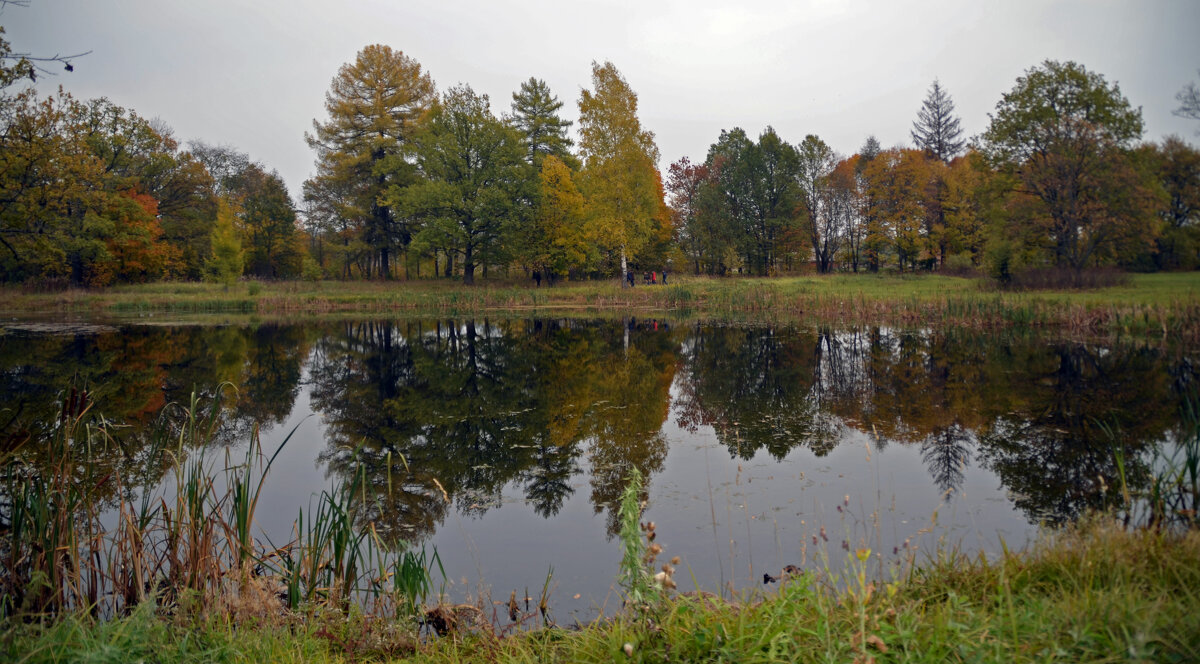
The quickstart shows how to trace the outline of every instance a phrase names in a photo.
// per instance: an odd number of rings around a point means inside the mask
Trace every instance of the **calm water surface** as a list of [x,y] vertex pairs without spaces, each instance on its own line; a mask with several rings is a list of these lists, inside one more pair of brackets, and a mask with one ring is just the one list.
[[681,556],[681,588],[750,587],[787,564],[840,567],[848,549],[869,545],[884,563],[945,540],[969,551],[1021,545],[1041,524],[1067,521],[1104,501],[1104,487],[1117,486],[1110,442],[1101,425],[1122,432],[1136,479],[1178,432],[1183,396],[1196,382],[1196,349],[1054,341],[1032,336],[913,330],[738,326],[643,320],[480,320],[370,321],[254,326],[9,326],[0,339],[0,435],[50,427],[57,395],[73,378],[88,383],[99,412],[126,427],[124,447],[98,460],[151,487],[163,478],[138,447],[164,404],[187,403],[193,389],[206,400],[226,388],[228,410],[218,443],[242,447],[257,424],[268,451],[292,434],[270,473],[257,514],[265,535],[280,544],[311,496],[365,463],[375,504],[372,516],[387,538],[437,549],[446,571],[445,590],[455,598],[537,594],[552,566],[552,612],[560,622],[588,618],[620,604],[612,590],[620,554],[615,534],[617,503],[630,467],[648,477],[647,518],[656,521],[665,557]]

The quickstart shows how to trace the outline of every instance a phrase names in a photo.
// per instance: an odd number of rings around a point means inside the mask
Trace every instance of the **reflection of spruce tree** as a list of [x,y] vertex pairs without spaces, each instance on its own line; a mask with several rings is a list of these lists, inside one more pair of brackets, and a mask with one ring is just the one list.
[[531,504],[538,515],[547,518],[557,514],[568,496],[574,492],[569,480],[580,471],[575,446],[564,448],[543,442],[538,447],[534,466],[521,474],[526,484],[525,492],[526,500]]
[[[441,458],[423,448],[418,424],[396,416],[397,397],[404,386],[413,385],[416,375],[412,347],[396,330],[391,322],[344,323],[342,329],[319,342],[310,373],[313,381],[312,398],[315,411],[321,412],[326,423],[329,448],[319,458],[327,463],[328,473],[349,479],[360,468],[364,471],[371,499],[363,518],[373,520],[389,538],[415,541],[431,533],[448,509],[433,481],[437,470],[427,457]],[[405,472],[400,454],[407,458],[410,472]],[[418,338],[422,332],[419,326],[413,332]]]
[[[408,324],[402,328],[389,323],[350,326],[340,338],[324,343],[313,369],[315,406],[326,415],[331,449],[325,454],[332,472],[350,472],[350,455],[338,447],[359,445],[358,462],[369,464],[370,480],[376,493],[380,526],[396,537],[412,539],[429,534],[445,515],[447,506],[430,504],[431,497],[442,502],[442,488],[462,513],[479,514],[500,503],[503,486],[517,479],[527,483],[527,494],[541,513],[554,513],[570,488],[562,476],[570,477],[575,452],[569,444],[551,453],[547,437],[547,403],[554,403],[538,387],[548,361],[541,336],[523,336],[487,321],[462,323]],[[390,452],[393,476],[388,494],[387,461]],[[408,461],[408,472],[400,465],[400,454]]]
[[939,429],[933,432],[921,445],[922,456],[938,489],[943,492],[951,492],[951,497],[961,488],[964,478],[964,472],[969,463],[973,439],[973,434],[956,423],[948,427]]

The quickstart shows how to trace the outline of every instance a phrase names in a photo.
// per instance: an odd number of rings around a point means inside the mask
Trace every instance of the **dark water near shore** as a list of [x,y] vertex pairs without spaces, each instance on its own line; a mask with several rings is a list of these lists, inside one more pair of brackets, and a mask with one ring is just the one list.
[[[1120,432],[1134,482],[1178,433],[1182,400],[1197,383],[1197,349],[1061,341],[1020,334],[990,335],[955,331],[732,326],[629,320],[367,321],[255,326],[10,327],[0,337],[0,440],[22,430],[37,436],[53,425],[57,396],[73,379],[88,385],[99,412],[122,425],[122,444],[95,459],[148,486],[162,476],[139,449],[163,405],[225,392],[229,408],[218,442],[243,447],[257,423],[268,451],[295,430],[272,469],[258,511],[259,523],[275,542],[284,541],[310,496],[365,462],[378,509],[372,516],[384,537],[437,548],[448,576],[446,590],[457,598],[484,592],[504,601],[511,590],[536,596],[553,566],[551,607],[561,623],[619,605],[611,589],[621,554],[615,537],[617,504],[630,467],[647,477],[649,509],[666,556],[681,556],[681,589],[752,586],[787,563],[839,566],[848,549],[869,545],[885,562],[944,539],[967,551],[1019,546],[1043,523],[1061,523],[1099,505],[1118,482],[1108,430]],[[36,457],[36,445],[19,451]]]

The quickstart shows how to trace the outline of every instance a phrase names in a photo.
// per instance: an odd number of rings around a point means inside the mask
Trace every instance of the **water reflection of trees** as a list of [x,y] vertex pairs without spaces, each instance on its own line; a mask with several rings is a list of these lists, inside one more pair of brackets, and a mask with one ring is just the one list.
[[463,514],[480,514],[504,501],[503,488],[510,483],[521,485],[525,500],[542,516],[554,515],[574,490],[571,479],[582,472],[581,459],[586,455],[592,470],[592,500],[598,512],[607,510],[611,533],[615,523],[615,509],[627,470],[635,465],[646,475],[660,470],[667,451],[660,429],[667,416],[669,386],[673,376],[675,343],[668,331],[636,330],[627,346],[621,323],[467,321],[463,322],[350,322],[318,344],[312,369],[314,407],[327,421],[328,448],[323,455],[331,472],[346,475],[363,469],[371,488],[370,515],[390,536],[410,540],[428,536],[446,515],[450,501]]
[[193,391],[202,403],[212,403],[219,395],[230,408],[215,442],[239,444],[246,441],[254,424],[267,427],[280,423],[292,411],[312,330],[297,326],[262,325],[255,328],[221,327],[163,327],[133,326],[114,331],[89,330],[67,334],[34,334],[12,333],[0,335],[0,440],[36,468],[57,416],[62,394],[72,386],[91,395],[93,423],[104,421],[118,426],[115,437],[77,442],[93,465],[118,474],[127,488],[158,483],[169,459],[153,451],[151,443],[157,429],[168,428],[182,417],[180,409],[163,409],[168,404],[189,405]]
[[681,396],[676,408],[677,423],[691,430],[708,424],[735,458],[749,458],[762,449],[778,459],[799,446],[823,456],[840,440],[843,427],[869,434],[880,448],[892,443],[917,446],[939,491],[960,489],[970,463],[981,462],[999,476],[1019,507],[1035,519],[1067,520],[1102,501],[1101,485],[1117,486],[1110,439],[1100,424],[1120,431],[1130,463],[1129,478],[1145,478],[1146,451],[1170,435],[1177,424],[1189,360],[1168,361],[1160,351],[1144,348],[1102,348],[1076,343],[955,333],[890,331],[879,328],[838,333],[827,329],[696,327],[681,351]]
[[[333,474],[349,475],[356,466],[366,471],[375,518],[395,538],[414,539],[429,535],[452,509],[474,516],[516,497],[545,518],[557,514],[590,469],[589,500],[615,533],[615,507],[630,467],[650,478],[663,467],[668,448],[661,430],[670,410],[684,429],[711,428],[733,457],[747,459],[761,451],[780,459],[800,446],[825,455],[852,431],[863,432],[879,445],[916,446],[938,490],[959,489],[972,463],[992,470],[1031,519],[1063,520],[1102,503],[1102,488],[1118,486],[1110,439],[1101,426],[1120,431],[1132,480],[1144,481],[1150,449],[1176,433],[1181,396],[1196,385],[1196,369],[1189,357],[1133,346],[1104,347],[1015,336],[871,329],[847,330],[696,325],[670,329],[650,321],[346,322],[307,326],[207,327],[131,327],[112,334],[0,335],[0,439],[10,446],[46,437],[54,420],[58,394],[73,381],[90,386],[98,415],[132,426],[122,431],[123,446],[91,450],[93,461],[121,474],[127,485],[159,479],[162,458],[144,452],[149,430],[166,402],[187,403],[193,390],[204,400],[223,392],[232,407],[219,441],[242,444],[255,424],[277,426],[291,413],[308,357],[313,406],[326,421],[329,441],[323,456]],[[19,451],[36,464],[38,445],[23,445]]]

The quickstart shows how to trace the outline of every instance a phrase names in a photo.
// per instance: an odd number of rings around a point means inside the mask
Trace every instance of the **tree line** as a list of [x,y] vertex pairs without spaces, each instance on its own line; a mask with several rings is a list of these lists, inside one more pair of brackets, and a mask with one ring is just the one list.
[[655,136],[638,119],[638,96],[612,63],[593,63],[590,87],[579,94],[576,143],[561,101],[541,79],[531,78],[513,93],[510,111],[497,116],[488,97],[461,83],[441,92],[417,60],[381,44],[366,47],[337,72],[326,95],[325,114],[304,137],[316,155],[316,170],[295,202],[278,174],[235,149],[193,141],[181,147],[168,126],[102,99],[80,101],[61,91],[43,99],[32,89],[11,91],[29,72],[0,41],[0,269],[6,282],[95,286],[166,279],[232,281],[240,277],[329,279],[460,278],[469,285],[480,275],[601,278],[654,268],[714,275],[848,271],[985,270],[1002,279],[1023,268],[1115,266],[1138,271],[1200,267],[1200,151],[1179,137],[1144,144],[1142,116],[1111,82],[1077,64],[1048,61],[1028,70],[999,101],[983,135],[966,140],[949,93],[935,80],[912,126],[913,147],[884,148],[871,136],[853,156],[840,155],[815,134],[792,145],[769,126],[755,138],[739,127],[722,131],[700,163],[683,156],[661,176]]

